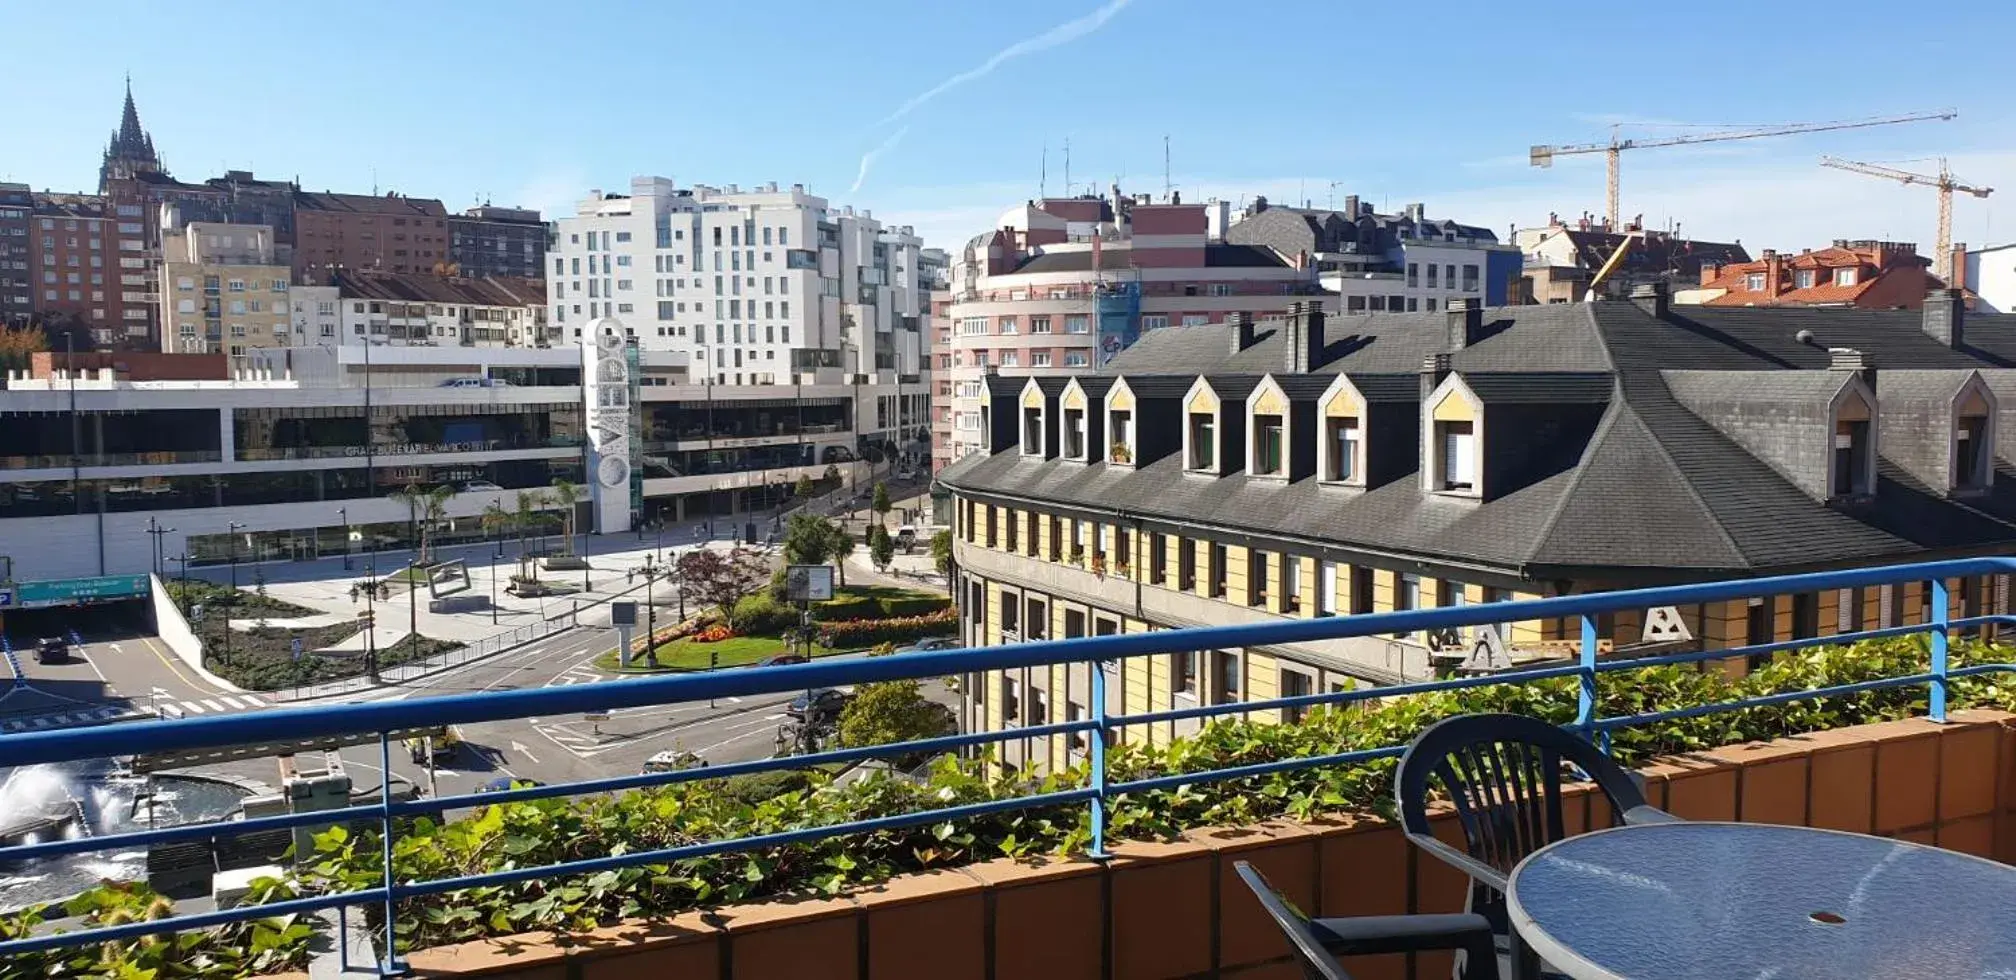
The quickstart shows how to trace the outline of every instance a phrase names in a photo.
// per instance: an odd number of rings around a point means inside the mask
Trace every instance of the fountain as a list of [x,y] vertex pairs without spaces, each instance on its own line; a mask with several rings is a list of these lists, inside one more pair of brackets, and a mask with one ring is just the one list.
[[[239,811],[246,790],[218,781],[174,775],[135,775],[108,762],[26,766],[7,771],[0,781],[0,847],[120,833],[140,829],[225,820]],[[0,906],[15,907],[35,902],[60,900],[104,880],[140,880],[148,874],[146,850],[110,853],[94,852],[41,860],[0,862]]]

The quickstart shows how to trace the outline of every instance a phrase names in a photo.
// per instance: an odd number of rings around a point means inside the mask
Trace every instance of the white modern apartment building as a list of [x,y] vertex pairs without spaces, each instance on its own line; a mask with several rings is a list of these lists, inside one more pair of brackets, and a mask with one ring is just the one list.
[[1148,331],[1218,323],[1242,313],[1262,320],[1284,315],[1292,303],[1315,302],[1334,313],[1336,297],[1324,294],[1307,259],[1266,246],[1227,243],[1211,231],[1225,226],[1226,203],[1186,204],[1179,197],[1157,204],[1147,195],[1126,195],[1115,185],[1109,197],[1090,196],[1032,201],[1006,211],[990,230],[970,240],[952,270],[949,305],[934,348],[941,390],[951,397],[935,407],[950,438],[934,445],[933,468],[983,449],[987,437],[980,422],[986,375],[1049,376],[1089,373]]
[[617,316],[643,351],[687,351],[695,379],[720,385],[785,384],[801,368],[836,367],[852,375],[914,377],[922,374],[922,322],[929,313],[922,284],[930,274],[921,241],[909,227],[886,228],[866,211],[834,206],[800,186],[682,187],[663,177],[636,177],[626,195],[593,190],[570,217],[559,219],[547,260],[549,323],[575,342],[589,320]]
[[1490,229],[1428,216],[1425,204],[1409,204],[1399,213],[1381,214],[1355,195],[1347,196],[1342,211],[1272,206],[1264,197],[1256,199],[1226,232],[1228,242],[1269,247],[1313,265],[1324,289],[1338,294],[1338,312],[1347,314],[1436,311],[1457,298],[1494,307],[1511,303],[1511,284],[1520,277],[1522,261],[1518,248],[1499,241]]

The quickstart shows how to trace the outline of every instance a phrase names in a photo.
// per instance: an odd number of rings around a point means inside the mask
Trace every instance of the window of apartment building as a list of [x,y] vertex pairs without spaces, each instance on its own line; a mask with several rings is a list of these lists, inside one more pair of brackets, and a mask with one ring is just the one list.
[[1089,367],[1089,358],[1086,352],[1079,350],[1072,350],[1065,353],[1064,367]]
[[244,280],[233,279],[228,282],[228,291],[235,292],[244,292],[246,287]]
[[1026,602],[1025,634],[1024,638],[1028,640],[1042,640],[1047,638],[1049,618],[1045,603],[1041,598],[1027,597]]
[[1018,514],[1011,511],[1006,521],[1005,538],[1005,550],[1012,552],[1018,551],[1019,529],[1021,522]]
[[1065,319],[1065,333],[1070,334],[1088,334],[1089,324],[1088,317],[1081,315],[1067,315]]
[[1046,558],[1053,563],[1061,560],[1063,547],[1063,523],[1061,518],[1053,515],[1048,518],[1048,546]]
[[1985,414],[1961,415],[1956,424],[1955,439],[1953,485],[1957,488],[1976,488],[1988,486],[1992,478],[1992,444],[1988,434],[1989,420]]
[[1039,456],[1043,454],[1043,421],[1041,408],[1025,407],[1022,414],[1023,418],[1021,448],[1022,454],[1028,456]]
[[1216,468],[1215,416],[1207,412],[1193,412],[1189,418],[1189,456],[1186,466],[1192,470],[1208,470]]
[[1870,491],[1870,422],[1866,419],[1840,419],[1836,424],[1832,473],[1832,493],[1837,496],[1867,495]]
[[[1315,678],[1310,674],[1284,666],[1280,668],[1279,687],[1280,695],[1284,698],[1296,698],[1309,696],[1315,692]],[[1283,723],[1297,723],[1310,711],[1307,706],[1294,705],[1281,708],[1281,716]]]
[[1004,316],[999,318],[999,333],[1003,335],[1014,335],[1018,333],[1018,329],[1017,318],[1013,316]]
[[1473,492],[1476,484],[1476,472],[1474,423],[1467,421],[1436,421],[1434,427],[1438,457],[1437,485],[1441,490],[1456,492]]
[[1291,613],[1300,611],[1302,595],[1300,576],[1301,560],[1298,556],[1283,554],[1281,562],[1281,587],[1283,595],[1284,608]]
[[[1406,267],[1406,285],[1410,288],[1417,288],[1419,276],[1418,269],[1418,264],[1410,262]],[[1434,267],[1432,265],[1429,268],[1432,277]]]
[[1065,409],[1063,414],[1064,432],[1063,453],[1066,459],[1084,460],[1088,447],[1086,436],[1086,412],[1082,409]]
[[1019,352],[1012,350],[1005,350],[1000,352],[999,362],[999,366],[1004,367],[1019,367]]
[[1361,446],[1358,420],[1353,417],[1334,417],[1325,418],[1327,454],[1325,460],[1324,480],[1335,482],[1355,482],[1359,477],[1358,461]]
[[1141,329],[1145,332],[1151,330],[1166,328],[1169,322],[1167,314],[1146,314],[1141,317]]
[[1834,271],[1833,279],[1836,286],[1848,287],[1856,285],[1858,278],[1858,270],[1854,268],[1841,268]]
[[[1418,574],[1403,573],[1397,576],[1394,604],[1395,611],[1406,611],[1420,608],[1422,579]],[[1400,637],[1412,635],[1406,632],[1396,632],[1393,636]]]
[[1319,617],[1327,617],[1336,615],[1337,576],[1338,566],[1334,562],[1318,560],[1317,591],[1314,614]]
[[1374,569],[1359,564],[1350,567],[1350,614],[1355,615],[1367,614],[1374,610],[1375,574]]
[[1466,264],[1462,266],[1463,272],[1463,281],[1462,290],[1468,292],[1473,292],[1478,289],[1479,281],[1479,267],[1474,264]]
[[1052,366],[1052,355],[1050,351],[1045,350],[1031,351],[1031,367],[1048,367]]
[[1254,448],[1253,471],[1256,476],[1278,476],[1285,475],[1284,421],[1282,415],[1258,414],[1253,417],[1253,442]]
[[[1215,542],[1210,544],[1210,587],[1209,594],[1211,598],[1223,599],[1227,597],[1229,569],[1228,565],[1229,549],[1225,544]],[[1248,572],[1250,577],[1251,571],[1249,567]]]
[[1753,273],[1745,276],[1744,284],[1744,288],[1749,291],[1761,291],[1765,289],[1765,275],[1761,273]]
[[1794,276],[1796,288],[1813,288],[1817,283],[1817,270],[1809,269],[1795,270]]
[[1170,668],[1174,693],[1192,698],[1197,697],[1197,654],[1193,651],[1183,651],[1170,654],[1171,661]]
[[1208,315],[1200,314],[1185,314],[1182,319],[1182,325],[1187,327],[1207,325],[1210,321]]
[[1051,317],[1047,316],[1031,316],[1030,321],[1030,334],[1051,334]]
[[1213,650],[1207,654],[1210,659],[1210,679],[1212,703],[1227,703],[1239,700],[1241,693],[1241,679],[1242,671],[1239,654],[1233,651]]
[[987,332],[988,321],[986,317],[966,317],[961,320],[959,332],[963,335],[981,335]]
[[1274,557],[1271,553],[1257,549],[1248,549],[1245,604],[1256,607],[1265,606],[1268,601],[1267,578]]
[[1193,591],[1196,584],[1196,550],[1193,542],[1176,537],[1175,542],[1177,549],[1177,588],[1183,591]]

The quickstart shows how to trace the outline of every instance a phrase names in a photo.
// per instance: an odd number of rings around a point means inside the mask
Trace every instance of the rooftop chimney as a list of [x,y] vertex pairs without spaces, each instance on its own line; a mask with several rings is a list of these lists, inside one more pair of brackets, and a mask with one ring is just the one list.
[[1650,316],[1661,319],[1667,318],[1669,310],[1669,297],[1667,284],[1662,281],[1634,285],[1629,295],[1630,301]]
[[1324,345],[1324,315],[1319,303],[1298,302],[1291,304],[1283,329],[1287,343],[1284,366],[1289,374],[1308,374],[1321,362]]
[[1448,300],[1446,308],[1447,338],[1446,348],[1451,351],[1462,350],[1477,343],[1481,338],[1484,321],[1482,303],[1466,298],[1453,298]]
[[1231,353],[1236,354],[1252,346],[1255,338],[1254,319],[1250,312],[1239,312],[1232,314]]
[[1711,260],[1701,262],[1699,273],[1699,281],[1701,286],[1707,286],[1720,276],[1721,268],[1720,264]]
[[1952,288],[1942,288],[1929,291],[1923,303],[1922,330],[1946,346],[1956,349],[1964,347],[1964,290]]
[[1355,222],[1360,215],[1360,199],[1356,194],[1346,196],[1343,212],[1347,219]]
[[1877,368],[1874,362],[1861,351],[1853,348],[1837,348],[1829,347],[1828,351],[1830,358],[1829,370],[1856,373],[1872,392],[1877,390]]
[[1438,353],[1425,356],[1419,375],[1419,399],[1424,403],[1451,371],[1451,355],[1447,353]]
[[1966,290],[1969,285],[1967,279],[1967,247],[1965,243],[1954,243],[1949,254],[1950,277],[1946,285],[1955,289]]
[[1782,260],[1778,252],[1773,249],[1766,249],[1763,254],[1766,265],[1765,288],[1767,295],[1774,298],[1782,293]]

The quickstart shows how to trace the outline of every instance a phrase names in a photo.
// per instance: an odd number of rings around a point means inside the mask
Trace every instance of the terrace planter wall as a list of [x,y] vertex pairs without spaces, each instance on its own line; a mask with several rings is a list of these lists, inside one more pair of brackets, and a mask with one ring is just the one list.
[[[793,900],[685,914],[664,922],[624,924],[582,935],[527,934],[417,951],[409,958],[417,976],[563,980],[647,976],[726,980],[790,977],[794,980],[1122,980],[1187,977],[1293,980],[1287,948],[1231,870],[1234,861],[1251,860],[1298,905],[1316,916],[1459,911],[1466,883],[1458,874],[1411,848],[1397,827],[1378,818],[1343,814],[1306,822],[1274,820],[1247,827],[1203,828],[1168,842],[1121,842],[1111,862],[1002,860],[902,877],[837,898]],[[1914,719],[1853,727],[1661,759],[1643,770],[1649,801],[1690,819],[1775,822],[1876,833],[2016,863],[2016,714],[1976,710],[1955,712],[1947,725]],[[1353,975],[1364,980],[1429,980],[1450,975],[1447,955],[1348,960]],[[1570,788],[1570,828],[1609,824],[1608,806],[1585,785]],[[1454,819],[1442,819],[1437,832],[1454,840]]]

